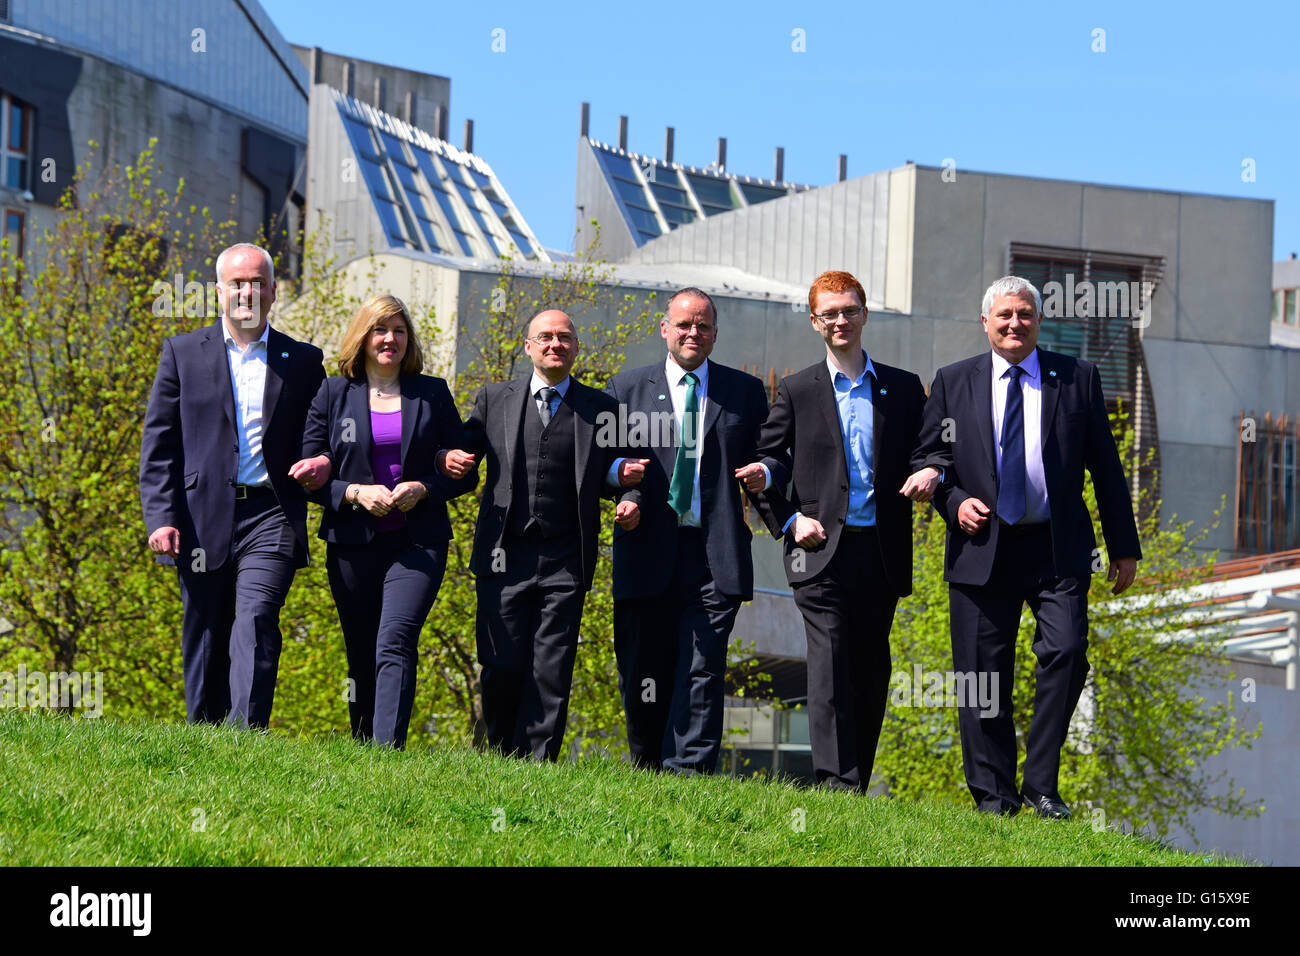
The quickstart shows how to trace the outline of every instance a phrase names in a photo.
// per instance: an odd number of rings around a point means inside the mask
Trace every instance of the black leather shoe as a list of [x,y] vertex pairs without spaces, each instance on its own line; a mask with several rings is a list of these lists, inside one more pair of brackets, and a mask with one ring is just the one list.
[[1040,818],[1055,820],[1072,820],[1072,813],[1067,805],[1059,799],[1055,800],[1041,795],[1032,795],[1027,791],[1021,795],[1025,805],[1033,809]]

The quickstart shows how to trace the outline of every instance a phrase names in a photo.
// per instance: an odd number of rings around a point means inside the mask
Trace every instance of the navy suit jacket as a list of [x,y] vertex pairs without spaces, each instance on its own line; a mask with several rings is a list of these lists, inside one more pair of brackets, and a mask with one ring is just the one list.
[[[757,439],[768,410],[767,392],[759,378],[709,360],[707,404],[699,444],[701,516],[709,568],[719,591],[751,601],[753,592],[752,535],[744,516],[741,482],[733,476],[736,469],[755,462]],[[663,361],[618,374],[609,384],[607,391],[628,413],[642,412],[650,423],[645,434],[645,444],[629,446],[629,454],[649,459],[642,486],[641,523],[630,532],[615,526],[613,546],[613,595],[616,600],[655,596],[669,587],[676,562],[678,518],[668,503],[669,487],[680,440]],[[668,428],[655,427],[655,413]]]
[[[822,523],[828,540],[815,549],[806,549],[797,562],[793,533],[784,534],[785,570],[791,585],[814,579],[825,570],[839,545],[847,516],[849,500],[848,468],[832,378],[824,360],[782,379],[777,398],[760,436],[758,452],[773,474],[773,487],[766,496],[771,507],[760,510],[774,537],[782,538],[782,528],[796,510]],[[872,382],[873,430],[872,452],[875,513],[878,540],[889,589],[900,597],[912,593],[912,532],[913,502],[898,492],[918,464],[914,456],[927,397],[917,374],[871,359],[876,374]]]
[[[219,568],[228,559],[235,511],[235,486],[239,463],[239,443],[229,362],[220,317],[215,324],[165,340],[144,421],[140,465],[140,495],[148,533],[169,526],[180,529],[182,560],[188,560],[194,548],[202,548],[208,570]],[[287,472],[298,459],[302,433],[310,404],[325,376],[322,350],[269,329],[263,413],[262,451],[273,491],[294,532],[298,567],[307,564],[306,497],[301,487]]]
[[[1084,467],[1091,473],[1110,560],[1141,555],[1129,488],[1109,425],[1098,368],[1090,362],[1039,348],[1042,383],[1042,457],[1049,502],[1053,556],[1057,575],[1065,577],[1091,574],[1094,565],[1096,542],[1092,521],[1083,501]],[[997,466],[993,444],[991,354],[986,352],[939,369],[933,382],[918,452],[926,463],[945,469],[945,479],[932,500],[948,526],[944,580],[967,585],[986,585],[992,569],[1000,525],[994,516],[977,535],[969,536],[955,523],[959,506],[973,496],[995,511],[998,498]]]
[[[465,451],[486,457],[486,480],[480,503],[470,569],[478,576],[493,574],[494,553],[501,545],[517,495],[514,486],[514,463],[523,453],[523,420],[533,399],[529,392],[532,368],[522,378],[486,385],[478,393],[471,413],[465,424]],[[640,502],[640,489],[616,489],[606,484],[606,476],[615,459],[624,456],[623,448],[598,441],[598,430],[605,416],[616,415],[616,403],[607,395],[572,378],[563,401],[572,409],[575,434],[575,482],[577,487],[583,587],[589,591],[593,583],[597,558],[597,536],[600,519],[599,500],[603,496]],[[518,497],[527,500],[527,488]]]
[[[308,497],[326,507],[317,536],[330,543],[353,545],[367,544],[374,536],[376,519],[365,510],[345,503],[343,497],[349,483],[376,484],[372,466],[372,436],[367,380],[364,373],[358,378],[332,377],[323,382],[312,403],[302,440],[301,457],[308,458],[324,453],[332,459],[331,479]],[[424,375],[403,375],[400,380],[401,402],[401,458],[402,480],[422,481],[429,494],[406,513],[406,528],[414,544],[443,545],[453,537],[445,501],[473,490],[477,482],[477,471],[457,480],[447,478],[435,469],[438,450],[460,448],[464,445],[463,427],[445,379]]]

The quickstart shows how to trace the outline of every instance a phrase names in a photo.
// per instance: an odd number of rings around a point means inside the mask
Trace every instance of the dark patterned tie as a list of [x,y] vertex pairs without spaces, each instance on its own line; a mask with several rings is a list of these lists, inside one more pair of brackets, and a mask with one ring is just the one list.
[[997,506],[997,512],[1000,518],[1009,524],[1015,524],[1026,515],[1026,477],[1023,402],[1022,393],[1019,382],[1024,369],[1013,364],[1006,373],[1010,377],[1001,436],[1002,458],[1002,471]]
[[544,428],[548,426],[552,418],[553,412],[553,407],[552,403],[558,394],[557,388],[547,386],[540,389],[538,394],[543,403],[540,411],[542,423]]

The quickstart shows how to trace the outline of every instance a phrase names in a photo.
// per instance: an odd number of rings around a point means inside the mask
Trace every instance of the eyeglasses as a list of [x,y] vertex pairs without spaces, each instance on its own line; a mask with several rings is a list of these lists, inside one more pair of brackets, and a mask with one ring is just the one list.
[[866,311],[860,307],[848,307],[843,309],[826,311],[821,313],[813,313],[812,317],[828,324],[836,320],[837,316],[842,316],[845,320],[853,321],[860,317]]
[[576,337],[570,333],[540,333],[528,339],[541,347],[546,347],[554,342],[566,347],[573,345],[576,341]]
[[669,327],[682,335],[686,334],[693,329],[700,335],[711,335],[715,330],[715,326],[711,323],[690,322],[685,324],[675,323],[670,323]]

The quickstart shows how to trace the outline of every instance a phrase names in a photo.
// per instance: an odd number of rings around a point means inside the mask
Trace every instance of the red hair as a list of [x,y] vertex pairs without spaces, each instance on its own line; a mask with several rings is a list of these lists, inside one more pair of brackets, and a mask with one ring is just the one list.
[[861,284],[852,274],[842,271],[826,271],[817,277],[810,288],[808,297],[810,312],[816,313],[815,300],[820,293],[841,293],[853,291],[857,294],[860,303],[865,309],[866,303],[865,293]]

